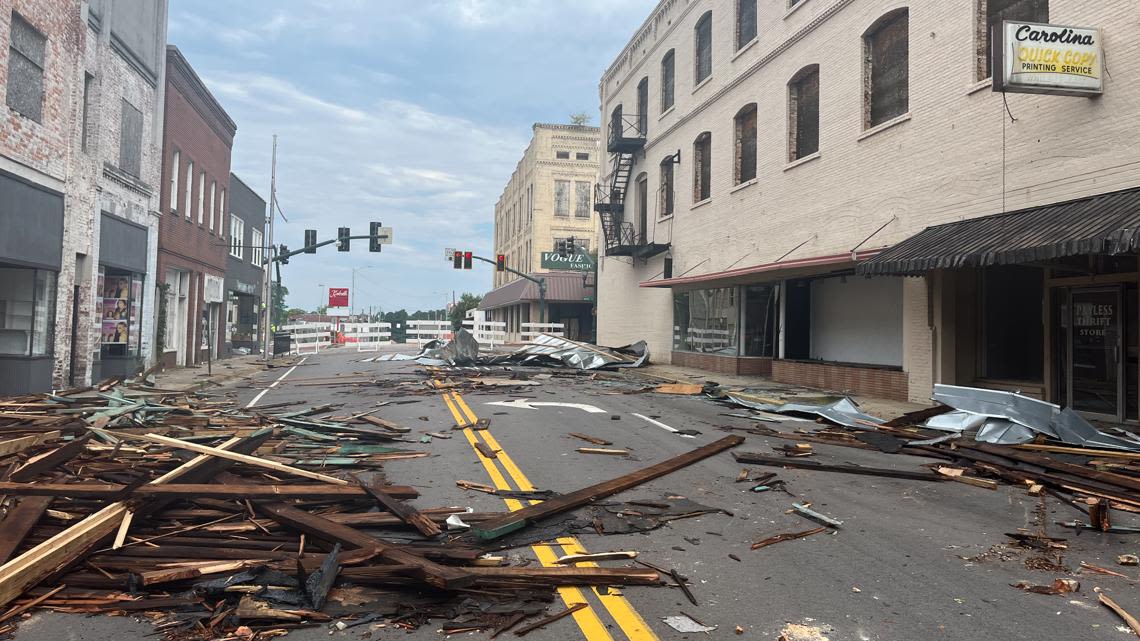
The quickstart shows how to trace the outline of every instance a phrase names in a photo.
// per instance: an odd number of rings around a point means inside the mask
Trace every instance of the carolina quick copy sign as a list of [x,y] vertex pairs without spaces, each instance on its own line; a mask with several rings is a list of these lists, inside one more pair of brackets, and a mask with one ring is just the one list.
[[994,91],[1086,96],[1097,95],[1103,93],[1103,54],[1100,30],[1096,28],[1077,27],[1010,21],[1004,21],[995,34],[993,56],[995,73],[993,83]]

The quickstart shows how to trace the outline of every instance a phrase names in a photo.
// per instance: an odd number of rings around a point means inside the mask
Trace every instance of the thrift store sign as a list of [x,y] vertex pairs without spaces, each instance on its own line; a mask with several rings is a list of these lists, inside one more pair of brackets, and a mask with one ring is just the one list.
[[540,260],[541,268],[555,270],[584,271],[590,271],[592,268],[587,255],[579,253],[566,256],[562,256],[555,252],[541,252]]
[[995,35],[993,56],[996,71],[993,84],[994,91],[1086,96],[1102,94],[1103,90],[1103,53],[1100,29],[1008,21],[1004,21]]

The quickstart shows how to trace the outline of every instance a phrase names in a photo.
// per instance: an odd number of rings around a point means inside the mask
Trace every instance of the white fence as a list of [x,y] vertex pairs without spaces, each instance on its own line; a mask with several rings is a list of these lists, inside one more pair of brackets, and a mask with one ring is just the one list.
[[450,338],[452,333],[452,326],[450,321],[416,320],[409,320],[407,323],[407,343],[421,345],[435,339],[445,340]]
[[[689,350],[700,352],[714,352],[729,348],[733,346],[734,331],[719,329],[703,329],[690,327],[685,330],[683,339]],[[674,341],[682,341],[681,326],[674,326]]]
[[535,323],[527,322],[521,324],[521,339],[525,342],[534,340],[540,334],[547,334],[560,337],[565,337],[565,325],[562,323]]
[[332,344],[332,323],[305,323],[301,324],[282,326],[279,331],[289,332],[291,338],[290,353],[300,354],[307,353],[317,353],[322,348],[326,348]]
[[380,345],[391,343],[391,323],[343,323],[341,326],[345,343],[355,343],[358,352],[378,351]]
[[477,322],[472,319],[463,321],[462,326],[468,330],[480,344],[488,344],[491,349],[497,343],[501,344],[506,342],[506,323],[501,321],[487,321]]

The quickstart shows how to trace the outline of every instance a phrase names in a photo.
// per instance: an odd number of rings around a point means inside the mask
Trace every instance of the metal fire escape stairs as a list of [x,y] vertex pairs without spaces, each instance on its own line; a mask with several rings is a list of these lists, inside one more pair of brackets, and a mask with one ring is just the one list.
[[644,121],[639,115],[630,114],[617,117],[611,122],[606,149],[613,155],[612,170],[606,178],[597,185],[594,208],[600,217],[606,256],[627,256],[648,258],[668,250],[669,244],[650,243],[645,233],[639,234],[633,222],[625,220],[624,211],[636,154],[644,149],[645,142]]

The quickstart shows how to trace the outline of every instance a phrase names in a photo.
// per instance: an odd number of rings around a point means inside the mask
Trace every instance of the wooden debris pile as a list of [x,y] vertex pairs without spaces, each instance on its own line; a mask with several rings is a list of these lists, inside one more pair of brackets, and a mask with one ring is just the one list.
[[10,632],[20,616],[34,607],[81,613],[146,613],[168,637],[209,639],[327,624],[335,619],[339,629],[375,622],[408,629],[442,617],[445,632],[503,629],[544,613],[556,587],[574,585],[661,585],[662,575],[646,567],[543,566],[507,567],[478,547],[476,537],[459,538],[448,531],[447,518],[456,513],[483,539],[492,539],[671,471],[738,444],[741,437],[731,437],[624,477],[566,494],[513,513],[469,513],[459,506],[417,510],[405,501],[418,495],[413,488],[388,483],[379,467],[385,460],[428,456],[408,448],[410,429],[369,413],[328,417],[335,407],[295,408],[301,401],[241,410],[223,397],[144,388],[108,387],[0,400],[0,492],[4,513],[0,528],[0,633]]

